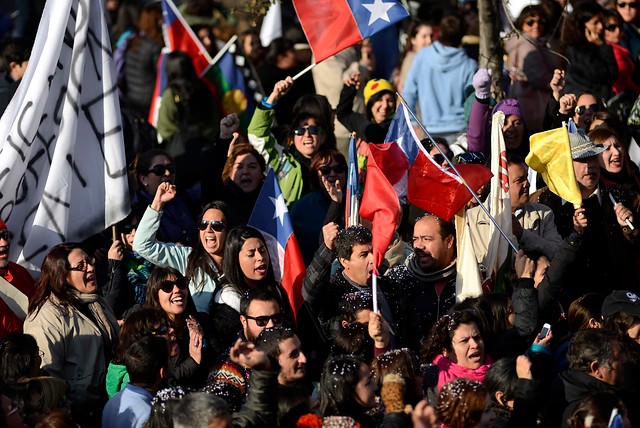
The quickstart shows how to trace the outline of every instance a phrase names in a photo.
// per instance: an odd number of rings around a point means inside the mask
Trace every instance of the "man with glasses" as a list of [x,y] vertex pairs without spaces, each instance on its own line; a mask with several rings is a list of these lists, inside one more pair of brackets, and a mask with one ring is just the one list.
[[27,313],[28,302],[35,291],[35,284],[34,280],[27,270],[21,266],[9,260],[10,247],[13,234],[8,230],[4,221],[0,220],[0,337],[3,337],[10,333],[23,331],[23,322]]
[[[284,320],[280,296],[275,293],[270,289],[265,287],[259,287],[249,291],[240,301],[240,321],[242,328],[238,340],[245,341],[254,346],[258,335],[265,329],[282,325]],[[235,363],[227,353],[221,363],[215,365],[210,373],[204,390],[222,397],[227,401],[232,412],[237,412],[245,401],[251,373],[249,369]]]

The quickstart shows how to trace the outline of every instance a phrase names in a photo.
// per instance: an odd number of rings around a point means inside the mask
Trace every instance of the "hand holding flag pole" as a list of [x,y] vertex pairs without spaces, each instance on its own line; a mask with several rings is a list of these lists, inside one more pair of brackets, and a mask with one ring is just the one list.
[[[631,231],[635,230],[635,228],[629,219],[630,218],[626,218],[625,221],[625,222],[630,229]],[[609,195],[610,199],[614,206],[615,207],[618,203],[615,199],[611,193],[609,193]]]
[[470,186],[458,170],[452,160],[448,158],[448,157],[441,147],[435,142],[426,128],[417,117],[400,94],[396,92],[398,98],[410,114],[413,119],[420,127],[427,137],[448,163],[450,166],[452,171],[460,178],[462,183],[467,189],[500,233],[508,243],[516,254],[518,251],[518,247],[511,241],[506,233],[498,224],[494,217],[490,213],[476,193]]

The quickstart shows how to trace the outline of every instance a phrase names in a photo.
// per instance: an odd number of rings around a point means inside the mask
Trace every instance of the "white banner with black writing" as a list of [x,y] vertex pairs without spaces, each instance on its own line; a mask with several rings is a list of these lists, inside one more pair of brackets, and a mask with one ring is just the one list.
[[0,121],[0,215],[14,234],[10,257],[32,271],[39,270],[42,260],[51,247],[61,242],[82,240],[106,228],[125,217],[129,210],[129,204],[121,119],[108,32],[101,0],[49,0],[46,4],[26,72],[16,93]]

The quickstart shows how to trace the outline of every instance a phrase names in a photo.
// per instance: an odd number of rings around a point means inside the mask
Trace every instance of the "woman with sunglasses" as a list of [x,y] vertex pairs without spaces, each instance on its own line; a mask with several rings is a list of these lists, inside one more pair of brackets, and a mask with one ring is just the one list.
[[169,331],[173,330],[178,346],[178,352],[171,353],[172,369],[171,376],[180,386],[203,387],[211,360],[211,356],[207,351],[205,344],[205,333],[201,327],[209,324],[206,314],[198,313],[189,292],[189,279],[173,268],[156,268],[152,273],[147,284],[147,294],[145,306],[162,310],[166,318]]
[[524,8],[516,21],[516,27],[523,33],[518,37],[512,37],[505,43],[505,49],[508,55],[507,67],[511,78],[511,85],[508,93],[510,98],[514,98],[518,100],[524,112],[530,130],[534,132],[542,132],[544,114],[551,92],[549,85],[555,69],[561,66],[558,56],[551,53],[547,47],[545,35],[546,14],[541,5],[529,5]]
[[[212,304],[214,295],[219,286],[223,271],[222,264],[228,225],[231,220],[226,204],[220,201],[215,201],[208,204],[202,210],[198,219],[199,238],[193,247],[160,242],[155,238],[166,206],[176,197],[175,185],[165,182],[159,185],[154,198],[142,217],[135,235],[133,244],[135,251],[147,260],[159,267],[172,268],[191,279],[189,286],[191,295],[199,312],[209,313]],[[225,303],[227,292],[217,293],[216,303]]]
[[290,212],[292,224],[298,241],[305,265],[309,264],[320,244],[322,236],[322,227],[329,222],[335,222],[342,226],[344,222],[344,206],[343,189],[346,185],[347,164],[344,155],[336,149],[321,149],[313,158],[310,168],[310,180],[312,184],[313,191],[304,196],[294,204]]
[[271,128],[275,113],[274,107],[282,97],[290,91],[294,83],[290,76],[276,83],[271,94],[265,98],[255,111],[248,129],[248,135],[249,141],[275,171],[287,205],[290,206],[302,196],[310,191],[309,172],[310,163],[314,155],[325,142],[325,133],[329,128],[321,116],[303,110],[291,122],[291,130],[284,145],[278,144],[271,132]]
[[624,22],[620,14],[614,10],[605,10],[603,15],[604,19],[604,39],[607,44],[611,46],[618,65],[619,74],[618,78],[613,85],[613,89],[616,94],[625,91],[630,91],[633,95],[634,100],[640,93],[640,85],[634,81],[635,65],[634,61],[628,49],[622,45],[624,33]]
[[612,86],[618,76],[618,69],[612,47],[604,43],[603,9],[597,2],[583,2],[576,5],[574,9],[567,19],[563,28],[562,41],[565,47],[565,53],[571,65],[565,73],[565,93],[578,94],[587,91],[593,92],[598,100],[603,99],[607,100],[613,96]]
[[71,410],[75,422],[83,426],[100,426],[100,413],[106,401],[105,377],[108,363],[113,355],[113,349],[118,337],[119,330],[113,311],[100,296],[94,267],[95,259],[89,258],[78,243],[63,243],[52,248],[46,256],[41,267],[41,275],[36,284],[36,291],[29,304],[28,315],[24,324],[24,332],[33,336],[43,354],[41,367],[53,376],[66,381],[69,386],[69,398],[72,402]]
[[[176,171],[175,163],[170,155],[162,150],[153,149],[140,154],[135,163],[134,168],[138,186],[133,198],[132,211],[140,219],[153,199],[160,184],[165,183],[175,185]],[[160,241],[192,246],[197,242],[197,227],[193,220],[194,214],[183,197],[179,196],[172,200],[163,207],[163,214],[157,232],[157,236]]]
[[639,5],[638,0],[611,0],[611,7],[615,9],[621,16],[623,20],[623,37],[621,43],[630,53],[632,58],[637,59],[640,52],[640,15],[638,12]]

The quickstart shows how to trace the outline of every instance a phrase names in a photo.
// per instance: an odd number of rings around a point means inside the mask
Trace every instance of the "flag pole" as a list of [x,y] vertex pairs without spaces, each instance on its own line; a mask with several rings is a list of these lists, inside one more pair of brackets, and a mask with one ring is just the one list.
[[211,61],[205,70],[201,73],[201,77],[205,76],[209,69],[215,65],[220,59],[229,49],[235,42],[237,40],[238,36],[234,34],[218,52]]
[[373,308],[373,312],[377,314],[378,312],[378,308],[377,289],[378,289],[377,282],[377,276],[375,272],[375,270],[372,274],[372,290]]
[[414,112],[410,109],[402,96],[397,91],[396,93],[399,99],[415,121],[420,127],[427,137],[445,159],[451,168],[460,179],[462,183],[467,189],[500,233],[506,240],[515,253],[518,253],[518,248],[511,240],[506,233],[498,224],[494,217],[490,213],[473,189],[469,185],[458,170],[453,162],[439,145],[435,142],[426,128],[417,117]]
[[293,79],[291,80],[296,80],[307,72],[314,68],[317,64],[315,62],[313,63],[312,63],[304,69],[291,78]]

